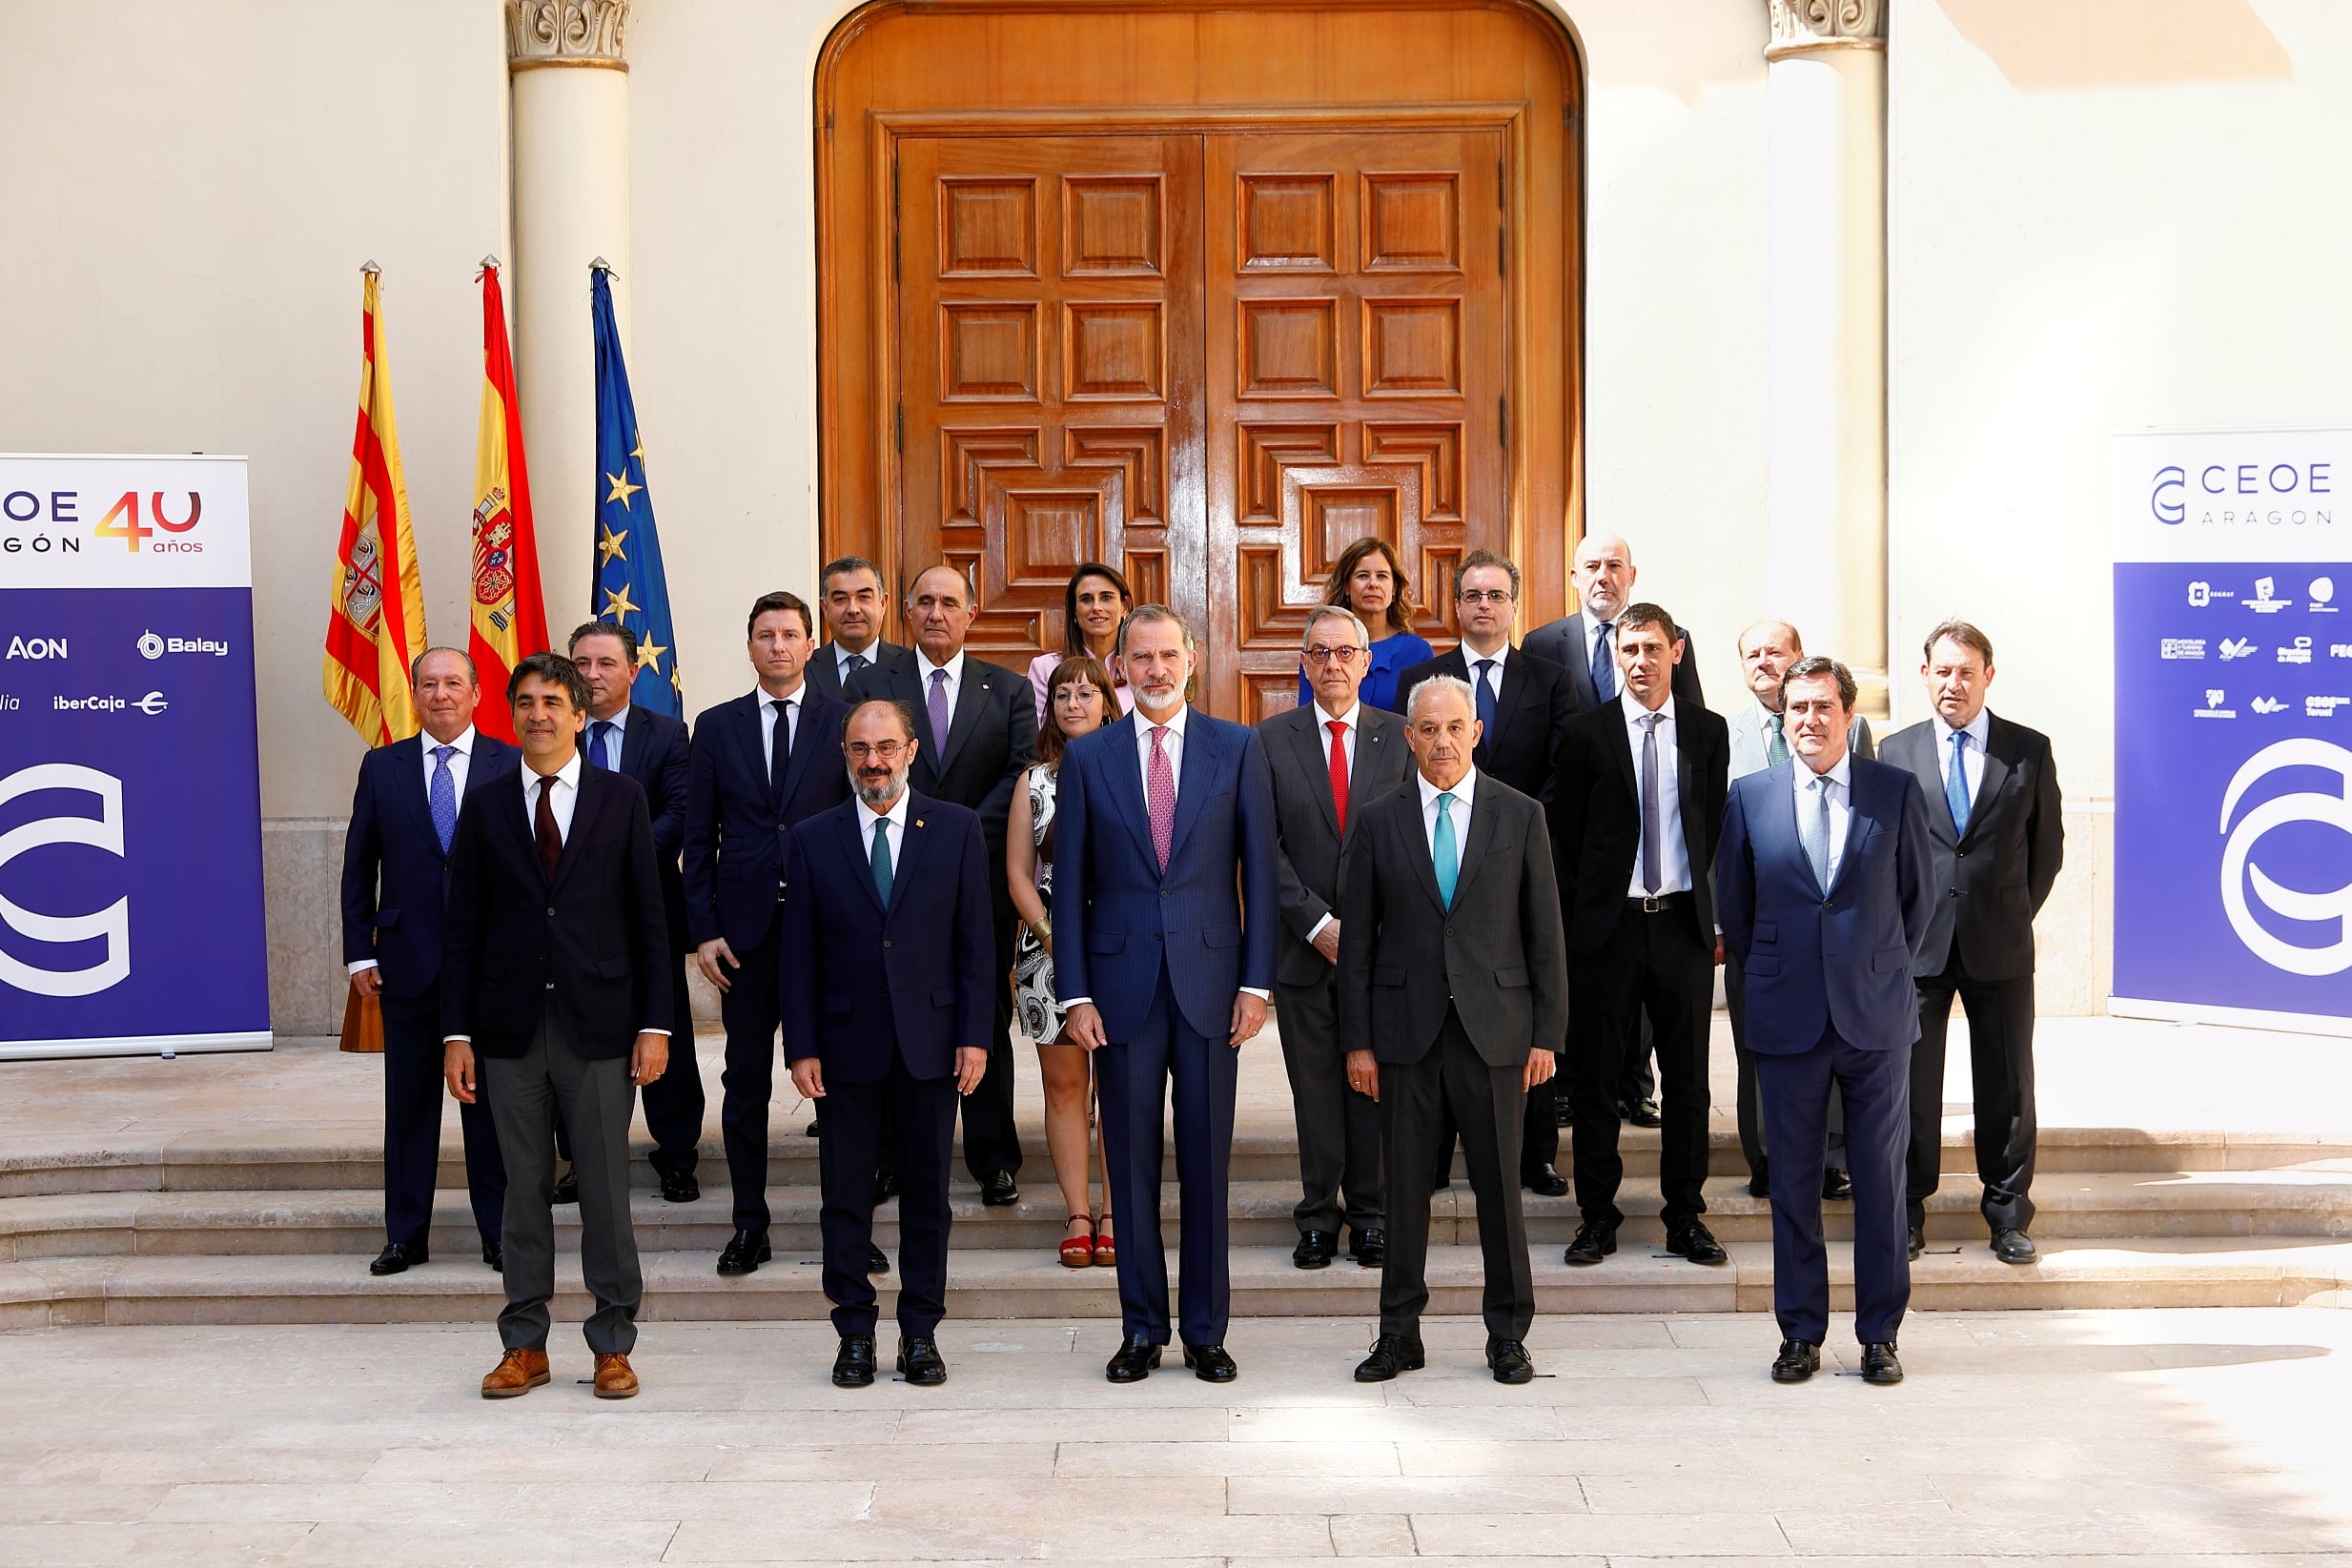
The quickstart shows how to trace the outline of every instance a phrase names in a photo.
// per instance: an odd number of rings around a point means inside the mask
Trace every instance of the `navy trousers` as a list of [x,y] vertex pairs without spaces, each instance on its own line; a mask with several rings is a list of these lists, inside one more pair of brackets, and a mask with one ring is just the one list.
[[[385,1090],[384,1192],[386,1241],[427,1245],[439,1165],[442,1107],[447,1100],[437,989],[417,997],[382,996]],[[478,1094],[478,1103],[459,1106],[469,1196],[479,1233],[484,1244],[501,1244],[507,1176],[486,1094]]]
[[1869,1051],[1843,1041],[1832,1028],[1810,1050],[1791,1055],[1756,1053],[1755,1061],[1769,1159],[1775,1310],[1784,1338],[1821,1344],[1827,1334],[1830,1297],[1821,1195],[1831,1085],[1843,1094],[1849,1171],[1853,1186],[1856,1334],[1862,1343],[1896,1341],[1911,1292],[1905,1215],[1905,1161],[1909,1144],[1910,1046]]
[[1171,1326],[1167,1265],[1159,1220],[1166,1107],[1172,1080],[1179,1194],[1180,1337],[1191,1346],[1219,1345],[1225,1336],[1230,1307],[1227,1193],[1239,1052],[1223,1037],[1207,1039],[1192,1029],[1176,1005],[1163,966],[1144,1022],[1129,1040],[1109,1042],[1095,1053],[1106,1172],[1118,1220],[1117,1274],[1125,1333],[1167,1344]]
[[874,1170],[886,1130],[894,1135],[901,1181],[898,1322],[902,1336],[934,1335],[943,1314],[950,1226],[949,1171],[959,1095],[954,1078],[915,1079],[895,1055],[888,1077],[869,1083],[826,1082],[824,1133],[819,1146],[824,1286],[837,1334],[873,1334],[878,1317],[877,1293],[867,1270],[875,1205]]

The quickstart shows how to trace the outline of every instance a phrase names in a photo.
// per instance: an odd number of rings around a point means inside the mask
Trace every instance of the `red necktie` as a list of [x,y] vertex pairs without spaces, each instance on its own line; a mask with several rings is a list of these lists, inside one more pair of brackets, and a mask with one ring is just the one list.
[[556,780],[550,776],[542,776],[534,821],[536,845],[544,875],[549,885],[553,884],[562,849],[562,843],[551,806],[551,792]]
[[1347,726],[1342,721],[1327,721],[1326,725],[1331,735],[1329,761],[1330,784],[1339,830],[1343,835],[1345,831],[1349,804],[1349,778],[1344,741]]

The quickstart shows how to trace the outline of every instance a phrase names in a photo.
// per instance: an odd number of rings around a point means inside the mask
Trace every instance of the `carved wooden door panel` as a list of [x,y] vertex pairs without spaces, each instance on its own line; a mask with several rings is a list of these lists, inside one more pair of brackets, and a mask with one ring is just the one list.
[[899,448],[905,570],[943,558],[971,570],[983,604],[970,641],[976,654],[1021,668],[1034,653],[1062,646],[1064,584],[1074,565],[1092,559],[1120,567],[1140,601],[1169,602],[1200,619],[1206,608],[1202,477],[1200,139],[1192,135],[913,136],[901,139],[897,176]]
[[1475,547],[1508,550],[1505,389],[1509,386],[1504,283],[1504,138],[1499,130],[1381,132],[1334,128],[1327,132],[1212,133],[1204,144],[1210,645],[1229,652],[1212,668],[1204,695],[1211,710],[1250,722],[1294,705],[1302,624],[1339,554],[1356,538],[1377,534],[1397,547],[1421,608],[1415,629],[1442,647],[1456,636],[1452,586],[1461,558]]

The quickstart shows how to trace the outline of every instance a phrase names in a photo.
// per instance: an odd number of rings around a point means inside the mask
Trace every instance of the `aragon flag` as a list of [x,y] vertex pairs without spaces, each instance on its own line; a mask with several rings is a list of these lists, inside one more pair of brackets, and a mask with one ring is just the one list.
[[419,727],[409,689],[409,662],[426,646],[421,585],[399,456],[393,397],[381,330],[378,268],[372,262],[363,267],[363,367],[347,495],[331,590],[322,673],[324,695],[371,746],[405,738]]
[[600,260],[590,267],[597,397],[597,540],[592,580],[591,616],[625,625],[639,639],[638,670],[631,692],[634,703],[670,717],[685,717],[665,579],[631,393],[616,325],[606,266]]
[[504,696],[509,677],[522,659],[549,647],[516,385],[496,258],[485,258],[480,276],[482,292],[484,376],[478,431],[476,504],[473,512],[469,651],[476,663],[487,699],[476,712],[480,731],[511,743],[516,739]]

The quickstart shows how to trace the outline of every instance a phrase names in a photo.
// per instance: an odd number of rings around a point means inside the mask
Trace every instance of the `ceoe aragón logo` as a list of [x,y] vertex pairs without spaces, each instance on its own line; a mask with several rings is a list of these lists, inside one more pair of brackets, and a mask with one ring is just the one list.
[[[54,997],[93,995],[126,980],[131,972],[128,897],[90,915],[44,916],[0,896],[0,924],[34,943],[66,944],[103,939],[104,954],[96,964],[75,970],[37,967],[0,948],[0,982],[25,992]],[[51,845],[82,844],[120,858],[126,855],[122,782],[112,775],[79,764],[52,763],[27,767],[0,779],[0,804],[37,790],[70,790],[97,796],[100,816],[51,816],[25,823],[0,835],[0,868],[21,854]]]
[[[2352,967],[2352,884],[2318,893],[2284,888],[2249,860],[2256,844],[2274,828],[2303,822],[2323,823],[2352,836],[2352,751],[2314,738],[2304,737],[2280,741],[2255,753],[2239,769],[2224,793],[2219,830],[2227,835],[2220,872],[2220,890],[2230,925],[2250,951],[2276,968],[2303,976],[2328,976]],[[2232,826],[2236,807],[2248,789],[2273,772],[2285,767],[2317,767],[2335,773],[2341,783],[2338,793],[2300,792],[2277,796],[2254,807]],[[2263,906],[2278,916],[2300,922],[2337,922],[2337,940],[2325,947],[2307,947],[2283,941],[2254,920],[2245,895],[2249,882]]]

